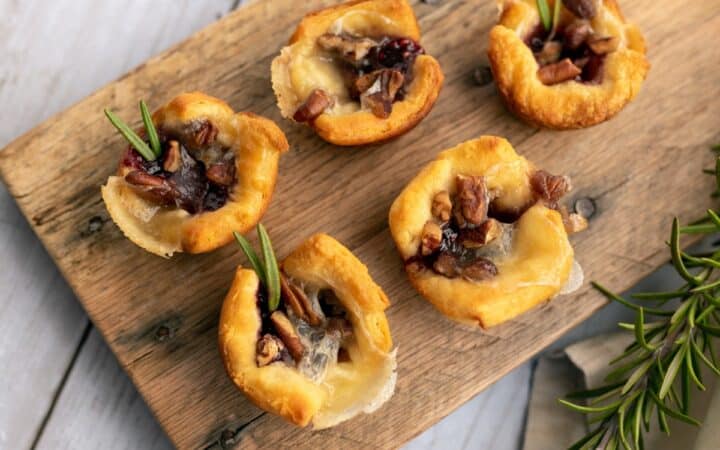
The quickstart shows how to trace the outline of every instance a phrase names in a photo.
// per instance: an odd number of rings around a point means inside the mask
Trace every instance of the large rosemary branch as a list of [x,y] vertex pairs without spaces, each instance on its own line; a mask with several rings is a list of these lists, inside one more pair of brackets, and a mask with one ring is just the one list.
[[[691,226],[681,227],[677,218],[673,220],[669,243],[672,265],[685,283],[677,291],[632,294],[633,301],[622,298],[596,283],[592,285],[608,298],[636,311],[635,323],[620,323],[620,327],[635,332],[635,341],[610,363],[614,368],[601,387],[567,395],[568,400],[559,400],[563,405],[587,415],[593,427],[590,433],[569,448],[574,449],[643,449],[643,433],[649,431],[654,414],[661,431],[670,434],[667,418],[671,417],[695,425],[700,425],[699,421],[689,416],[691,393],[694,389],[705,390],[700,368],[705,365],[716,376],[720,376],[713,340],[720,335],[720,252],[693,256],[680,248],[680,236],[684,234],[712,234],[720,232],[720,218],[715,210],[708,210],[704,218]],[[714,197],[720,192],[720,156],[713,171],[717,184]],[[653,316],[658,320],[646,321],[646,316]],[[720,145],[712,149],[720,153]]]

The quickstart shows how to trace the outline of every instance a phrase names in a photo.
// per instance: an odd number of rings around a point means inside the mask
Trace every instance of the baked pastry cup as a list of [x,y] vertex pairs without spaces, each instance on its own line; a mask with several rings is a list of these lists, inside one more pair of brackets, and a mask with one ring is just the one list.
[[[587,226],[586,220],[575,214],[570,214],[557,203],[570,188],[568,177],[554,176],[536,168],[524,158],[518,155],[506,140],[498,137],[485,136],[442,152],[413,179],[394,202],[389,213],[390,229],[412,285],[444,315],[456,321],[485,328],[502,323],[557,295],[571,281],[566,290],[578,288],[581,281],[581,270],[574,262],[574,253],[568,238],[568,231],[580,231]],[[577,273],[571,278],[574,265]]]
[[110,176],[102,191],[103,200],[111,217],[128,239],[147,251],[168,258],[177,252],[202,253],[221,247],[232,240],[234,230],[243,232],[255,226],[267,208],[275,186],[280,155],[289,149],[284,133],[271,121],[250,113],[236,113],[223,101],[198,92],[181,94],[153,114],[152,119],[160,141],[160,155],[150,162],[131,146],[123,152],[116,175]]
[[[573,129],[591,126],[610,119],[637,95],[649,69],[643,36],[636,26],[626,22],[615,0],[564,0],[558,6],[558,19],[553,21],[549,29],[541,21],[536,0],[499,0],[501,13],[499,23],[490,32],[488,55],[497,86],[509,108],[522,119],[534,125],[556,129]],[[561,0],[548,0],[551,9]]]
[[393,395],[396,378],[396,359],[388,324],[384,311],[390,304],[382,290],[371,278],[366,267],[346,248],[330,236],[318,234],[305,241],[283,261],[280,274],[282,295],[277,310],[269,311],[268,292],[258,278],[257,272],[239,267],[223,305],[219,328],[219,345],[226,370],[233,382],[258,407],[277,415],[298,426],[312,424],[315,429],[331,427],[362,412],[369,413],[377,409]]
[[426,54],[419,43],[420,31],[413,11],[406,0],[355,0],[310,14],[302,20],[289,43],[272,62],[272,83],[282,116],[310,125],[324,140],[337,145],[346,146],[374,143],[401,135],[415,126],[429,113],[438,96],[443,80],[443,74],[436,59]]

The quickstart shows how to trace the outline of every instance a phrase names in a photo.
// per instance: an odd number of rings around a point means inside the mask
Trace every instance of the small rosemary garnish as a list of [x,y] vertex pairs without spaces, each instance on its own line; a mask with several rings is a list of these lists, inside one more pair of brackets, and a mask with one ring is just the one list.
[[[620,323],[619,327],[635,332],[635,340],[622,354],[609,363],[616,367],[606,378],[604,386],[594,389],[570,394],[566,397],[571,400],[586,399],[586,406],[561,398],[560,403],[574,410],[588,415],[590,424],[597,424],[590,433],[569,448],[573,449],[643,449],[643,433],[649,431],[652,414],[656,415],[659,427],[666,435],[670,433],[667,416],[694,425],[700,425],[699,421],[689,416],[691,390],[694,385],[697,389],[706,390],[701,375],[701,366],[707,366],[716,376],[720,376],[720,370],[713,345],[713,339],[720,336],[720,278],[717,271],[720,267],[720,251],[702,255],[691,255],[680,248],[680,234],[712,234],[720,232],[720,218],[715,210],[708,210],[704,219],[693,225],[681,228],[677,217],[673,220],[669,243],[672,265],[685,284],[676,291],[632,294],[633,303],[611,292],[597,283],[592,283],[595,288],[608,298],[636,311],[635,323]],[[720,156],[713,172],[720,191]],[[646,322],[647,315],[658,317],[656,321]],[[665,304],[676,299],[676,304],[668,308]],[[720,153],[720,146],[712,149]]]
[[141,113],[150,144],[149,145],[139,136],[124,122],[109,109],[104,110],[105,115],[111,123],[139,154],[147,161],[153,161],[160,156],[162,152],[157,131],[152,121],[150,114],[144,101],[140,101],[140,107]]
[[267,232],[262,224],[257,224],[257,233],[259,238],[263,260],[261,260],[252,248],[251,244],[241,235],[237,232],[233,232],[234,236],[258,277],[261,282],[267,289],[268,304],[268,308],[271,313],[279,307],[280,299],[280,278],[278,264]]
[[146,129],[151,148],[156,156],[157,157],[161,156],[162,152],[160,141],[157,131],[155,127],[150,113],[144,100],[140,100],[139,105],[144,125]]
[[559,21],[562,3],[562,0],[555,0],[552,14],[551,12],[547,0],[537,0],[537,6],[541,21],[545,30],[550,32],[547,42],[553,39],[555,35]]
[[552,18],[547,0],[537,0],[537,6],[541,21],[546,31],[550,30],[552,26]]

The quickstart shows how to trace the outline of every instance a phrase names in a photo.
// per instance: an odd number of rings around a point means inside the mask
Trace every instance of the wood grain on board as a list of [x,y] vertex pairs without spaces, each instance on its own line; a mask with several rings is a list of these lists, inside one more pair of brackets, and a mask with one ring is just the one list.
[[[625,14],[640,24],[648,39],[653,69],[637,101],[611,122],[586,130],[560,133],[533,129],[513,118],[504,108],[493,86],[476,86],[471,73],[483,61],[487,34],[497,16],[494,2],[449,0],[433,6],[415,1],[427,50],[441,61],[447,81],[434,111],[414,130],[389,144],[345,150],[324,144],[307,129],[281,120],[270,88],[269,64],[304,12],[336,2],[281,0],[251,3],[24,135],[0,152],[0,171],[9,189],[92,318],[170,436],[180,449],[231,445],[312,448],[399,446],[444,416],[598,309],[605,301],[586,287],[575,295],[559,298],[507,324],[484,332],[460,327],[442,318],[414,292],[404,274],[387,229],[387,209],[401,189],[440,150],[482,134],[506,136],[519,152],[552,172],[570,174],[576,186],[570,200],[588,197],[598,206],[589,231],[572,238],[588,278],[601,280],[614,289],[624,289],[667,259],[663,241],[673,212],[687,222],[710,205],[711,180],[700,173],[713,159],[707,147],[720,138],[715,100],[720,93],[719,46],[708,44],[707,36],[720,27],[720,1],[682,3],[670,0],[625,2]],[[218,312],[236,266],[244,260],[233,246],[204,256],[178,255],[169,262],[145,253],[126,240],[108,218],[98,190],[115,167],[124,144],[100,112],[110,106],[123,118],[136,117],[137,99],[144,98],[154,107],[187,90],[201,90],[227,100],[236,110],[249,110],[275,119],[287,134],[293,150],[283,158],[276,193],[264,220],[281,256],[312,233],[324,230],[342,241],[362,259],[393,302],[389,317],[394,340],[399,349],[399,377],[396,395],[378,412],[321,432],[297,429],[251,405],[223,373],[216,346]]]

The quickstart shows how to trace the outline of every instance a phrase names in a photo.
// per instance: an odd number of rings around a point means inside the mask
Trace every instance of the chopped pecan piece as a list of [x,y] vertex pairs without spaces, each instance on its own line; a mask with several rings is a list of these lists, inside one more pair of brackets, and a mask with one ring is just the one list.
[[317,326],[321,324],[322,320],[318,314],[313,308],[312,304],[306,294],[304,290],[290,281],[289,284],[290,288],[301,305],[305,313],[306,320],[309,324],[313,326]]
[[460,231],[459,238],[462,245],[467,248],[478,248],[483,246],[499,237],[503,231],[502,226],[496,219],[488,219],[479,226],[472,228],[465,228]]
[[320,89],[314,89],[306,100],[296,111],[292,119],[298,122],[309,122],[314,120],[328,108],[333,106],[334,102],[328,93]]
[[441,191],[434,196],[431,209],[432,214],[439,219],[444,222],[449,221],[451,215],[452,209],[452,205],[448,191]]
[[167,184],[167,181],[161,177],[149,174],[145,172],[136,170],[128,173],[125,177],[126,182],[133,185],[145,187],[161,187]]
[[138,195],[152,202],[160,205],[169,206],[175,205],[177,199],[179,195],[177,189],[162,177],[151,175],[145,172],[136,170],[128,173],[125,177],[126,182],[134,187]]
[[423,228],[421,240],[421,254],[424,256],[430,255],[441,246],[443,233],[441,227],[433,221],[427,221]]
[[461,214],[468,223],[475,225],[479,225],[483,223],[487,217],[489,202],[489,196],[484,177],[480,176],[470,176],[458,175],[456,178],[457,192],[457,196]]
[[363,107],[370,109],[375,116],[381,118],[388,118],[392,111],[392,105],[398,92],[403,85],[404,81],[404,76],[400,71],[391,69],[381,69],[360,77],[356,82],[357,91],[361,93],[360,100]]
[[588,40],[588,45],[593,52],[598,55],[604,55],[616,51],[619,45],[619,39],[616,37],[593,37]]
[[567,219],[564,223],[566,231],[570,234],[577,233],[583,231],[588,228],[588,221],[583,216],[574,213],[569,215]]
[[443,252],[438,257],[434,263],[433,268],[437,273],[443,275],[447,277],[452,278],[456,277],[459,273],[459,268],[458,263],[456,257],[449,253]]
[[227,161],[227,162],[211,164],[207,169],[205,174],[208,179],[216,185],[225,186],[230,186],[233,184],[235,176],[235,166],[232,161]]
[[565,230],[569,234],[571,234],[583,231],[588,228],[588,222],[586,218],[580,214],[574,213],[570,213],[566,207],[562,206],[559,210],[561,214]]
[[328,34],[321,35],[317,40],[318,45],[324,49],[329,51],[333,51],[338,53],[346,60],[352,63],[357,63],[367,56],[370,50],[378,44],[374,41],[367,38],[363,38],[346,35]]
[[564,42],[566,47],[572,50],[576,50],[593,34],[593,30],[589,22],[584,20],[576,20],[569,24],[564,31]]
[[571,190],[571,185],[569,177],[565,176],[558,176],[552,175],[543,170],[537,170],[530,178],[531,187],[537,198],[542,200],[549,205],[554,207],[557,203],[565,194]]
[[574,64],[568,57],[559,62],[541,67],[538,71],[538,76],[541,82],[546,85],[552,85],[557,84],[574,79],[582,73],[582,70]]
[[484,281],[492,278],[498,274],[498,269],[492,261],[484,258],[480,258],[462,269],[462,276],[467,279],[474,281]]
[[596,16],[597,12],[595,4],[595,0],[562,0],[566,8],[576,16],[583,19],[592,19]]
[[203,148],[213,144],[219,131],[209,120],[203,120],[197,125],[193,124],[193,136],[192,138],[196,148]]
[[280,338],[287,348],[290,354],[296,362],[300,360],[304,354],[305,350],[300,338],[289,319],[282,311],[276,311],[271,314],[270,319],[276,330]]
[[290,307],[295,315],[302,320],[309,322],[304,310],[303,306],[297,298],[294,292],[290,286],[290,282],[286,277],[283,272],[280,272],[280,279],[281,295],[286,304]]
[[540,65],[544,65],[551,64],[557,62],[560,58],[562,50],[562,44],[558,41],[547,41],[543,46],[542,50],[537,55],[537,59]]
[[258,366],[261,367],[265,366],[277,361],[281,360],[283,351],[285,347],[282,341],[276,337],[270,334],[265,334],[262,338],[258,340],[256,347],[256,361]]
[[181,162],[181,158],[180,151],[179,142],[175,140],[168,141],[168,147],[165,153],[163,164],[163,170],[170,172],[176,172],[180,168]]

